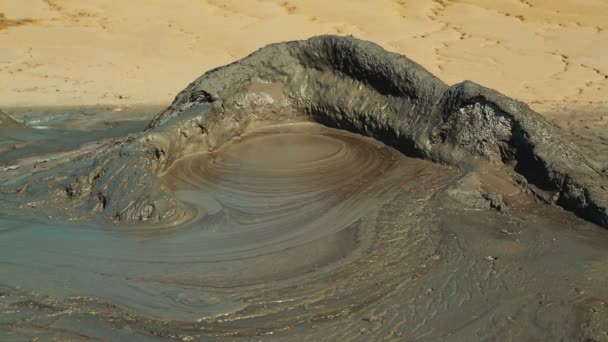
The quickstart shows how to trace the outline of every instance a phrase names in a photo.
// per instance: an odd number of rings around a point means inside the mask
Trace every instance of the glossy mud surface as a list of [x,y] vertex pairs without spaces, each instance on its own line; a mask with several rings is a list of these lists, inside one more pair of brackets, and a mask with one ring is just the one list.
[[[244,338],[270,340],[535,340],[608,339],[608,291],[608,236],[604,230],[555,208],[538,204],[498,171],[487,168],[466,172],[404,156],[377,141],[317,125],[304,123],[269,127],[244,135],[215,152],[189,156],[175,163],[162,178],[192,209],[188,221],[172,227],[109,227],[64,222],[58,219],[27,218],[27,213],[2,213],[0,217],[0,340],[22,340],[37,337],[43,340],[203,340]],[[480,194],[480,189],[504,194],[505,207],[495,211]]]

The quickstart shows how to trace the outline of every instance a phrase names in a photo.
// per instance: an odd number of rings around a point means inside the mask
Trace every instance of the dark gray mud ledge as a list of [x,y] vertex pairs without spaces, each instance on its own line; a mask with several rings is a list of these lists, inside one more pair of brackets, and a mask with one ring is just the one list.
[[174,161],[187,154],[216,149],[231,139],[261,125],[301,121],[313,121],[372,137],[393,147],[407,155],[465,167],[474,159],[484,159],[512,171],[512,175],[540,199],[559,206],[608,229],[608,178],[591,165],[573,143],[561,137],[561,132],[525,104],[467,80],[450,87],[416,63],[401,55],[386,51],[376,44],[350,37],[320,36],[304,40],[269,45],[241,60],[205,73],[180,92],[170,106],[155,117],[144,132],[119,139],[66,165],[4,182],[4,193],[13,192],[21,203],[44,198],[48,205],[60,207],[75,216],[117,221],[145,221],[152,224],[178,222],[186,216],[187,209],[164,185],[160,176]]

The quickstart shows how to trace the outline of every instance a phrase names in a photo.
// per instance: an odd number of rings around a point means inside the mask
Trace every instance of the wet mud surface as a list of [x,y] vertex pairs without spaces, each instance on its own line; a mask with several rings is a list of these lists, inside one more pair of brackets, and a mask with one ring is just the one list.
[[11,111],[11,123],[4,123],[0,117],[0,171],[6,171],[16,167],[21,167],[27,164],[36,165],[56,159],[64,152],[77,151],[87,144],[94,144],[99,145],[105,140],[125,136],[131,133],[141,131],[146,125],[157,106],[111,107],[92,107],[22,108],[16,108]]
[[0,339],[9,341],[36,338],[43,340],[231,340],[235,338],[271,340],[537,340],[607,340],[608,240],[604,230],[556,207],[542,205],[497,168],[481,166],[470,169],[459,169],[408,157],[376,140],[310,123],[266,126],[241,136],[212,152],[187,155],[162,173],[161,180],[189,209],[181,222],[165,226],[136,224],[118,227],[107,224],[70,222],[57,218],[27,217],[28,210],[0,215]]

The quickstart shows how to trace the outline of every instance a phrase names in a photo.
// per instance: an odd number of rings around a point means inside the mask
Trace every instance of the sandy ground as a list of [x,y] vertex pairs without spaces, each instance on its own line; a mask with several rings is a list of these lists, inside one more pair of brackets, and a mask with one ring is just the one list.
[[63,105],[89,105],[111,103],[167,103],[192,80],[206,70],[234,61],[271,42],[300,39],[324,33],[349,34],[376,42],[387,49],[407,55],[450,84],[469,79],[528,102],[539,111],[549,111],[564,104],[607,104],[608,98],[608,2],[601,0],[503,0],[499,1],[477,0],[358,0],[289,0],[185,0],[171,1],[149,0],[122,1],[100,0],[0,0],[0,106]]
[[168,104],[179,91],[205,71],[234,61],[269,43],[304,38],[321,34],[349,34],[376,42],[387,49],[407,55],[450,84],[469,79],[526,102],[560,126],[579,144],[593,146],[589,154],[608,154],[608,57],[608,3],[604,0],[433,0],[334,0],[183,0],[171,1],[149,0],[120,1],[102,0],[0,0],[0,108],[43,106]]

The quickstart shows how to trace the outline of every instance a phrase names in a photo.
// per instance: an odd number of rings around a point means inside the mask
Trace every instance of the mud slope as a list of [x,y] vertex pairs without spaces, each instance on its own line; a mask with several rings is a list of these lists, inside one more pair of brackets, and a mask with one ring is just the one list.
[[0,109],[0,128],[11,128],[24,127],[25,125],[19,122],[7,113]]
[[18,202],[41,196],[73,217],[96,217],[118,221],[138,220],[164,224],[181,221],[192,215],[186,204],[178,200],[159,176],[182,157],[199,151],[213,151],[229,140],[263,124],[312,121],[372,137],[408,155],[468,168],[475,159],[483,159],[512,171],[511,175],[542,200],[560,206],[604,227],[608,227],[608,186],[605,176],[587,161],[576,146],[562,137],[560,132],[527,106],[492,90],[468,81],[450,87],[407,57],[385,51],[375,44],[350,37],[320,36],[311,39],[270,45],[235,63],[207,72],[178,94],[172,105],[153,119],[145,132],[115,141],[60,170],[51,169],[26,178],[14,178],[4,182],[5,191],[18,193]]

